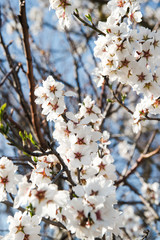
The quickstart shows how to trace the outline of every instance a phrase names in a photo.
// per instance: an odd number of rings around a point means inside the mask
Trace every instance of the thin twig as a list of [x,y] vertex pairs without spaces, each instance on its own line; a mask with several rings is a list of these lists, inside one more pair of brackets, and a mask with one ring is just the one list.
[[[108,85],[110,84],[107,84],[107,85],[112,93],[115,99],[119,104],[119,105],[129,112],[129,113],[133,115],[134,112],[127,107],[116,95],[116,94],[113,89]],[[145,115],[145,118],[144,118],[139,121],[144,120],[146,120],[147,118],[147,120],[160,121],[160,118],[152,117],[147,116],[149,115]]]
[[152,214],[153,215],[155,219],[160,219],[160,218],[157,213],[149,202],[147,201],[146,200],[137,190],[136,188],[131,185],[131,184],[126,181],[125,180],[125,185],[126,185],[137,195],[138,195],[142,202]]
[[86,43],[92,56],[92,58],[94,62],[95,66],[97,66],[97,60],[95,56],[94,57],[93,49],[89,42],[90,38],[92,35],[89,36],[89,38],[81,26],[81,31],[86,40]]
[[20,102],[23,108],[25,114],[29,122],[30,124],[31,122],[31,118],[30,116],[28,103],[26,102],[21,88],[20,80],[16,71],[15,70],[15,65],[13,60],[11,56],[9,51],[8,46],[6,46],[2,35],[0,31],[0,44],[1,44],[3,48],[9,65],[10,69],[13,69],[12,74],[14,80],[16,85],[15,89],[17,93],[19,96]]
[[151,157],[160,152],[160,146],[153,151],[147,154],[141,154],[139,158],[138,158],[136,162],[131,168],[132,169],[129,169],[125,176],[124,176],[115,182],[115,186],[116,184],[117,186],[126,180],[129,176],[135,172],[138,167],[142,164],[144,160]]
[[7,118],[9,121],[13,126],[15,128],[19,131],[22,131],[23,133],[24,130],[18,123],[14,121],[12,117],[10,116],[5,112],[4,111],[3,118],[6,122]]
[[6,80],[11,74],[14,70],[15,70],[17,73],[20,67],[20,65],[17,65],[17,66],[11,69],[4,77],[1,81],[0,83],[0,87],[4,84]]
[[78,13],[74,12],[73,15],[86,26],[87,26],[94,30],[100,34],[104,36],[106,36],[106,34],[100,30],[95,26],[93,24],[91,25],[83,19],[80,17]]
[[124,176],[119,179],[120,180],[115,181],[115,185],[117,186],[126,180],[130,175],[134,173],[139,166],[144,162],[144,160],[153,156],[158,153],[159,153],[160,149],[160,146],[155,149],[154,151],[147,153],[146,153],[148,150],[150,146],[154,139],[157,132],[158,131],[154,131],[154,132],[148,142],[143,152],[140,156],[136,161],[136,162],[127,172]]
[[61,169],[56,176],[52,179],[52,183],[55,183],[57,181],[64,171],[64,169]]
[[120,99],[119,101],[119,99],[116,95],[116,94],[113,89],[109,87],[109,88],[117,102],[125,109],[131,114],[133,115],[133,111],[128,108],[125,104],[124,105]]
[[11,138],[10,136],[6,135],[5,134],[6,139],[10,142],[10,145],[12,145],[16,147],[20,150],[30,155],[31,156],[37,156],[37,157],[53,154],[57,157],[59,161],[67,175],[67,180],[72,186],[76,186],[76,185],[72,179],[71,174],[67,166],[64,162],[59,153],[54,149],[53,149],[50,151],[49,151],[42,153],[33,152],[25,146],[21,145]]
[[73,41],[70,37],[68,32],[67,31],[66,29],[66,34],[68,42],[69,42],[72,55],[74,65],[75,79],[77,87],[78,91],[77,89],[78,95],[78,100],[80,104],[82,102],[81,95],[81,86],[79,76],[79,65],[78,61],[75,56],[75,46]]
[[63,167],[63,168],[67,175],[68,179],[67,180],[73,185],[71,186],[76,186],[76,185],[72,179],[70,172],[67,166],[64,162],[59,153],[54,149],[52,149],[52,154],[54,154],[56,156]]
[[[78,61],[81,65],[81,66],[83,69],[88,78],[90,85],[92,88],[97,98],[98,98],[98,95],[97,90],[92,81],[91,75],[87,69],[86,68],[83,62],[82,57],[78,52],[74,42],[69,35],[68,33],[67,36],[67,38],[70,44],[72,53],[74,60],[74,64],[76,67],[76,71],[78,70],[79,64],[78,66],[77,61],[75,57],[74,58],[74,53],[76,53],[78,57]],[[78,80],[77,85],[80,89],[79,78],[77,78],[76,81]],[[76,75],[77,77],[79,76],[77,75]],[[77,71],[76,74],[78,73]],[[67,33],[67,31],[65,32]]]

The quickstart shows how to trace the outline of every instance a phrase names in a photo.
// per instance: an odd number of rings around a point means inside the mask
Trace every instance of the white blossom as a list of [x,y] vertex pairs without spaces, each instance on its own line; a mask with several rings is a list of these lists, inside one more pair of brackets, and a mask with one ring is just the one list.
[[71,15],[74,9],[73,10],[72,0],[49,0],[50,4],[50,9],[52,9],[56,10],[56,14],[59,20],[60,25],[63,29],[65,27],[69,28],[71,24]]
[[35,240],[39,240],[42,238],[39,236],[40,232],[40,227],[39,225],[40,219],[39,217],[35,215],[32,217],[25,212],[23,214],[20,212],[16,212],[14,216],[15,217],[9,216],[8,219],[9,224],[10,222],[9,229],[9,234],[5,237],[8,239],[13,240],[17,239],[16,240],[26,239],[31,240],[37,239]]
[[23,177],[19,174],[16,174],[18,167],[13,164],[13,162],[6,157],[2,157],[0,160],[0,201],[3,201],[7,199],[7,192],[12,194],[16,194],[17,193],[17,189],[16,186],[21,179]]

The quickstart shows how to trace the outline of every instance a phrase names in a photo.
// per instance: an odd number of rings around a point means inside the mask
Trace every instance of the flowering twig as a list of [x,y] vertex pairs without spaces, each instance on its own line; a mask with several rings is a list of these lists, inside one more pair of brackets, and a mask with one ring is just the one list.
[[[62,223],[51,220],[44,217],[42,217],[42,221],[46,223],[47,224],[48,224],[58,227],[65,229],[67,228],[62,224]],[[9,202],[11,201],[5,200],[7,201],[3,201],[2,203],[10,207],[13,207],[13,203]],[[26,209],[22,207],[18,207],[18,210],[22,211],[20,212],[25,212],[26,210]]]

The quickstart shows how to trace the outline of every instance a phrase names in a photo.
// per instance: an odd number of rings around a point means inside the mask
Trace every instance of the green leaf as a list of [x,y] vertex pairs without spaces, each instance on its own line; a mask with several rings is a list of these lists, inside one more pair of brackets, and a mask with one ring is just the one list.
[[23,154],[29,157],[31,157],[31,155],[23,151]]
[[4,112],[7,105],[5,102],[0,108],[0,123],[2,121],[3,115]]
[[19,135],[22,139],[23,141],[24,139],[23,135],[21,131],[19,131]]
[[36,147],[38,148],[38,144],[33,138],[32,134],[30,132],[29,135],[25,129],[23,134],[20,130],[19,133],[19,134],[22,140],[23,144],[24,146],[25,144],[25,142],[28,138],[32,144]]
[[29,135],[27,137],[31,142],[34,146],[38,147],[38,143],[34,140],[32,134],[30,132]]
[[113,101],[111,99],[107,99],[106,101],[112,103]]
[[127,96],[126,94],[121,94],[121,98],[122,102],[124,102]]
[[24,139],[25,141],[28,137],[27,131],[25,129],[24,131]]
[[109,84],[109,88],[112,89],[112,84]]
[[88,20],[92,23],[92,18],[90,14],[86,15],[85,15]]
[[74,198],[78,198],[78,197],[73,191],[72,196]]
[[35,209],[32,205],[31,202],[26,208],[26,209],[30,214],[31,217],[35,215]]
[[33,156],[35,157],[33,157],[34,162],[38,163],[36,162],[38,162],[38,157]]
[[4,134],[7,135],[9,131],[9,124],[7,123]]
[[0,124],[0,129],[1,133],[4,133],[4,126],[1,122]]
[[0,110],[3,111],[4,111],[7,105],[7,103],[5,103],[1,106]]
[[35,144],[36,146],[36,143],[34,139],[33,138],[32,134],[30,133],[29,132],[28,138],[34,146]]
[[26,141],[25,137],[21,131],[19,131],[19,136],[21,137],[23,146],[25,146],[25,139]]
[[77,8],[76,7],[75,11],[78,16],[79,14],[79,12]]

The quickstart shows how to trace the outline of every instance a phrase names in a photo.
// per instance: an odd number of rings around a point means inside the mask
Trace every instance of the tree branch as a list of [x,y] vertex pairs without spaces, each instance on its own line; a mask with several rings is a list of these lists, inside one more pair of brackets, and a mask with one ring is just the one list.
[[154,150],[152,152],[146,153],[148,151],[149,147],[153,140],[155,136],[157,131],[154,131],[154,132],[148,142],[143,152],[140,156],[136,161],[136,162],[127,172],[124,176],[119,179],[120,180],[115,181],[115,185],[117,185],[117,186],[123,182],[125,182],[125,181],[130,175],[134,173],[139,166],[143,163],[145,159],[149,158],[160,152],[160,146],[158,147]]
[[27,70],[27,75],[29,84],[30,92],[30,100],[31,116],[33,127],[34,129],[41,146],[43,147],[41,148],[47,149],[47,145],[45,141],[41,132],[40,125],[37,113],[37,107],[36,107],[34,91],[35,89],[35,83],[33,73],[33,69],[31,52],[30,48],[29,37],[28,27],[26,13],[25,4],[25,0],[19,0],[20,8],[20,13],[19,18],[22,28],[23,36],[24,50],[26,58]]

